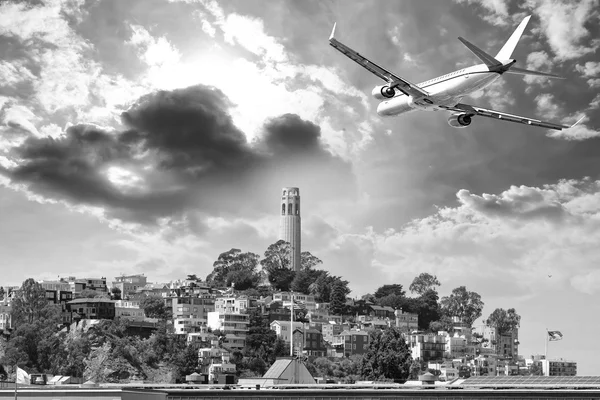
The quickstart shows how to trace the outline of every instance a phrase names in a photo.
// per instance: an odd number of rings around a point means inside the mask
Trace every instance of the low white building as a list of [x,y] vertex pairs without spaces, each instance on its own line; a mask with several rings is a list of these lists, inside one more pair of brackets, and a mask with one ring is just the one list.
[[207,319],[201,318],[191,318],[179,317],[174,319],[173,318],[174,329],[176,334],[185,334],[197,332],[200,332],[207,327]]
[[114,301],[115,305],[115,318],[120,318],[135,321],[145,321],[145,314],[143,309],[141,309],[139,305],[140,303],[139,301],[117,300]]
[[[294,293],[293,298],[295,303],[299,303],[307,309],[307,311],[316,311],[316,306],[315,297],[312,295],[307,295],[298,293]],[[284,308],[291,308],[291,301],[292,295],[288,292],[279,292],[273,294],[273,301],[280,302]],[[295,308],[299,307],[296,304],[294,307]]]

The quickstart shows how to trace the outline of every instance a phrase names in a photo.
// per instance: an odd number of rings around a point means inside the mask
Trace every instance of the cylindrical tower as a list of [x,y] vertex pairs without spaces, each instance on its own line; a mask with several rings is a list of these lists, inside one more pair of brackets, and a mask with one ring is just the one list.
[[279,238],[290,243],[291,247],[291,268],[295,271],[300,271],[301,267],[301,230],[300,207],[300,198],[299,189],[295,187],[287,187],[282,189],[282,193],[280,209],[281,214]]

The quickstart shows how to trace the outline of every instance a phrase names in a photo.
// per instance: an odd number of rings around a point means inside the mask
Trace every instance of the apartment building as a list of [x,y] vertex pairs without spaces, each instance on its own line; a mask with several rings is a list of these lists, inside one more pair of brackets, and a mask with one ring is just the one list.
[[140,308],[140,301],[122,300],[118,300],[113,303],[115,303],[115,317],[129,320],[134,321],[144,321],[146,317],[143,309]]
[[114,288],[118,288],[121,292],[121,296],[124,298],[130,295],[135,293],[143,288],[147,285],[147,278],[142,274],[136,274],[134,275],[123,275],[115,278],[111,285]]
[[73,321],[83,319],[114,319],[115,315],[115,303],[114,301],[101,298],[84,298],[80,299],[76,299],[66,303],[67,311],[71,313]]
[[409,312],[404,312],[400,309],[394,311],[395,321],[395,326],[403,332],[410,332],[418,330],[418,314],[408,313]]
[[304,335],[304,353],[308,356],[324,357],[327,353],[327,348],[324,342],[322,333],[315,329],[310,328],[305,330]]
[[446,347],[446,339],[444,336],[432,334],[415,333],[408,335],[408,342],[411,349],[412,356],[414,360],[426,361],[443,359],[444,354]]
[[516,361],[518,357],[518,348],[519,344],[518,335],[518,329],[516,328],[511,332],[501,335],[495,327],[491,327],[484,325],[479,325],[473,328],[475,332],[483,336],[483,338],[488,340],[488,345],[499,357]]
[[293,332],[298,329],[304,332],[304,323],[295,321],[291,323],[289,320],[277,320],[270,323],[270,328],[276,333],[278,338],[280,338],[289,345]]
[[66,291],[71,291],[71,286],[68,282],[62,281],[61,281],[39,280],[41,281],[36,282],[41,285],[41,287],[47,290],[59,291],[68,292]]
[[207,320],[209,312],[215,312],[215,300],[213,296],[209,295],[204,295],[200,297],[184,296],[186,297],[165,297],[165,305],[170,308],[174,319],[179,318],[191,318]]
[[[250,306],[251,308],[250,299],[246,296],[221,296],[216,298],[214,304],[214,311],[224,313],[239,313],[244,314],[248,313]],[[288,313],[289,316],[289,310]]]
[[74,297],[77,297],[84,289],[95,290],[101,292],[108,293],[108,290],[106,277],[96,278],[77,278],[74,276],[67,277],[61,277],[60,280],[62,282],[69,283],[69,291],[73,292]]
[[249,318],[249,314],[222,313],[214,311],[208,313],[207,324],[213,331],[219,331],[225,334],[226,341],[229,347],[239,349],[243,348],[245,345],[245,340],[248,330]]
[[577,362],[569,360],[565,360],[561,358],[562,359],[556,359],[542,360],[540,361],[542,369],[544,376],[577,376]]
[[330,324],[324,324],[321,326],[321,330],[324,340],[329,343],[334,343],[334,337],[338,337],[343,330],[348,329],[349,331],[349,326],[340,324],[334,324],[328,323]]
[[345,330],[339,335],[342,340],[343,349],[343,353],[345,357],[349,357],[356,354],[364,354],[368,351],[369,345],[369,336],[368,332],[362,331],[349,330]]
[[452,359],[457,358],[461,358],[466,356],[468,352],[468,346],[467,339],[463,336],[459,336],[457,332],[453,335],[442,335],[446,338],[445,347],[445,351],[444,356]]

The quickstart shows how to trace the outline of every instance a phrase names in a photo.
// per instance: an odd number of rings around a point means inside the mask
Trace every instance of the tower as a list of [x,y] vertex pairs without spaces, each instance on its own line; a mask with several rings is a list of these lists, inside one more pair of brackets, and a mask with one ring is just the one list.
[[301,267],[301,230],[300,207],[300,198],[299,189],[295,187],[287,187],[282,189],[281,206],[281,214],[279,239],[289,242],[291,246],[291,267],[295,272],[300,271]]

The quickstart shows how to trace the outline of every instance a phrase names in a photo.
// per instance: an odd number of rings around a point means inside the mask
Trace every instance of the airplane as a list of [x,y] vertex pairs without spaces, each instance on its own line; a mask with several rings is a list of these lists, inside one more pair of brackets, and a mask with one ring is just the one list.
[[382,102],[377,106],[377,114],[383,117],[400,115],[415,110],[432,111],[445,110],[453,113],[448,119],[448,124],[455,128],[465,128],[470,125],[474,116],[479,116],[558,130],[569,129],[581,122],[585,116],[570,126],[539,120],[461,103],[463,97],[488,86],[505,73],[563,79],[557,75],[515,67],[516,60],[511,58],[513,52],[531,16],[526,16],[497,54],[493,56],[461,37],[457,38],[484,63],[462,69],[416,84],[398,76],[369,60],[335,38],[336,23],[335,22],[329,40],[330,45],[378,77],[384,80],[387,84],[374,87],[371,95]]

